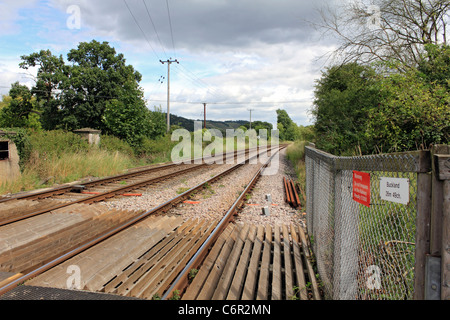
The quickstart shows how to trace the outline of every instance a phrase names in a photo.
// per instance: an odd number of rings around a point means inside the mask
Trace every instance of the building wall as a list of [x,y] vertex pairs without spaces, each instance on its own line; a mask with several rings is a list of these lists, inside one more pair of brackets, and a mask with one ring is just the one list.
[[8,159],[4,160],[0,160],[0,184],[9,181],[13,181],[17,179],[21,176],[19,164],[19,157],[16,145],[13,142],[9,141],[9,155]]

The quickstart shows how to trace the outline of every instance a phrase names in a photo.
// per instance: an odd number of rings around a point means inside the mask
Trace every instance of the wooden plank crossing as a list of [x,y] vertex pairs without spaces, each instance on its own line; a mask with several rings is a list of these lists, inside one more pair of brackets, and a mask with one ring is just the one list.
[[[133,290],[133,296],[141,297],[141,293],[147,298],[152,296],[150,289],[156,288],[155,293],[164,283],[160,284],[162,280],[166,281],[171,276],[169,264],[175,266],[180,262],[173,257],[184,257],[171,251],[183,249],[183,241],[193,246],[184,252],[186,257],[198,245],[194,242],[208,232],[209,226],[192,221],[181,226],[182,219],[176,217],[157,216],[147,218],[131,228],[106,240],[98,245],[87,250],[31,280],[26,282],[26,285],[67,289],[68,271],[69,266],[78,266],[80,271],[80,281],[81,289],[94,292],[121,293],[132,296],[130,291]],[[130,270],[146,279],[145,288],[141,283],[129,280],[132,275]],[[162,264],[166,268],[152,268]],[[163,244],[171,244],[166,249]],[[148,263],[144,268],[140,268],[144,263]],[[163,249],[166,254],[159,254]],[[176,239],[175,243],[169,240]],[[195,228],[197,232],[192,232]],[[154,255],[158,257],[153,259]]]
[[304,231],[300,225],[269,226],[239,225],[231,224],[220,237],[212,249],[192,282],[182,297],[183,300],[287,300],[291,299],[310,300],[320,300],[319,287],[310,260],[310,254]]

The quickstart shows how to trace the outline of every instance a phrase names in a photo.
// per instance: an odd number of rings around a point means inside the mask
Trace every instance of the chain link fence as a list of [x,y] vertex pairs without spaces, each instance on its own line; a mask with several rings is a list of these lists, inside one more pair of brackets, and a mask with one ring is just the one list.
[[[419,153],[408,153],[354,157],[337,157],[307,146],[305,151],[306,159],[307,224],[319,273],[323,284],[323,288],[327,299],[340,300],[412,300],[414,295],[415,261],[416,217],[418,206],[417,195],[418,191]],[[409,200],[407,204],[403,204],[382,200],[380,192],[382,178],[403,178],[409,184]],[[364,205],[354,200],[353,188],[354,178],[354,171],[370,173],[370,206]]]

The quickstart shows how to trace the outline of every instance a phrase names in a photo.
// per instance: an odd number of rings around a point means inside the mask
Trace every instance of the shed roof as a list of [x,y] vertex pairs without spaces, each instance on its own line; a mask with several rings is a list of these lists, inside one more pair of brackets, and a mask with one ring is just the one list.
[[98,130],[90,128],[84,128],[80,129],[73,131],[76,133],[101,133],[101,130]]

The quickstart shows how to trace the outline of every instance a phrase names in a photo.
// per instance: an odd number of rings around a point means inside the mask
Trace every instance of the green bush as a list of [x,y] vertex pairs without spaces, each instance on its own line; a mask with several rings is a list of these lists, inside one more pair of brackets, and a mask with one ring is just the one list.
[[298,162],[299,161],[304,161],[305,159],[305,147],[307,143],[306,141],[296,141],[295,143],[290,145],[287,150],[287,158],[294,164]]
[[143,139],[139,147],[135,149],[137,155],[145,159],[149,162],[153,163],[158,162],[167,162],[171,161],[171,152],[174,146],[175,146],[179,143],[171,141],[171,136],[167,135],[168,136],[161,137],[154,140],[146,138]]
[[60,157],[64,154],[68,153],[72,153],[85,152],[89,150],[90,146],[87,141],[80,136],[76,134],[70,132],[66,132],[62,130],[57,130],[53,131],[49,131],[35,132],[29,136],[33,151],[38,153],[39,155],[43,156],[43,155]]
[[114,136],[108,135],[102,135],[101,138],[100,147],[104,150],[113,152],[117,151],[123,154],[130,156],[134,156],[134,149],[126,142]]
[[[297,180],[303,190],[305,190],[306,184],[306,177],[305,154],[305,147],[308,143],[305,141],[297,141],[292,144],[287,148],[286,155],[287,159],[291,162],[295,170],[297,176]],[[305,206],[304,202],[302,205]]]

